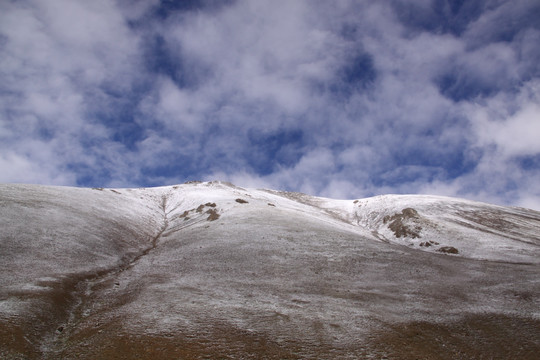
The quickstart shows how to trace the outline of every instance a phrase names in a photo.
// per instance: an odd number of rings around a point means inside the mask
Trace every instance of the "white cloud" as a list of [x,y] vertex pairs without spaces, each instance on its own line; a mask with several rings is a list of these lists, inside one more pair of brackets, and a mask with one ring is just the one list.
[[[220,13],[199,13],[180,22],[171,22],[163,31],[171,49],[181,51],[184,56],[195,59],[201,64],[212,68],[210,78],[202,85],[234,93],[245,102],[267,102],[287,113],[296,114],[306,110],[309,103],[309,89],[305,80],[323,78],[328,75],[329,60],[333,60],[328,52],[336,39],[329,33],[309,23],[310,6],[303,1],[287,2],[240,1]],[[203,94],[206,89],[199,89]]]
[[508,99],[504,96],[499,96],[489,100],[484,106],[478,106],[472,116],[478,140],[478,145],[482,147],[496,146],[499,154],[506,160],[510,157],[540,154],[540,143],[537,138],[540,133],[540,83],[533,82],[525,85],[520,94],[514,99]]
[[51,0],[45,1],[3,2],[0,6],[0,36],[3,40],[0,58],[1,90],[4,95],[0,100],[0,122],[3,128],[11,129],[9,133],[2,133],[1,152],[12,155],[3,157],[4,181],[20,181],[42,183],[76,184],[77,173],[68,164],[79,163],[99,167],[101,163],[93,157],[99,155],[84,143],[109,142],[110,132],[93,116],[97,112],[106,112],[110,101],[103,88],[118,91],[129,89],[133,80],[132,72],[138,49],[138,40],[129,31],[123,17],[111,1],[95,1],[91,2]]
[[[43,150],[39,144],[33,144],[39,146],[34,150],[41,153],[38,159],[32,159],[27,156],[11,151],[7,151],[0,154],[0,169],[2,169],[0,176],[0,183],[7,183],[14,182],[23,183],[41,184],[52,185],[68,185],[73,184],[76,180],[74,174],[63,171],[63,164],[57,162],[53,164],[49,163],[50,154],[44,154]],[[38,160],[46,160],[41,162]]]

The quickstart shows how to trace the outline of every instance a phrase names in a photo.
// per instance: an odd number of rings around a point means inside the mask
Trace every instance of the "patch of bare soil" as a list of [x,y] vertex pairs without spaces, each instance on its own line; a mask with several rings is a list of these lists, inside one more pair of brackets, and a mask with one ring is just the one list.
[[394,233],[397,238],[404,237],[416,238],[420,238],[420,231],[422,230],[421,226],[415,223],[421,218],[415,209],[411,208],[404,208],[401,213],[397,213],[391,216],[388,215],[383,218],[383,223],[385,224],[389,223],[388,226]]
[[[38,358],[42,358],[42,347],[49,348],[53,346],[55,334],[59,334],[64,330],[64,326],[69,320],[70,315],[75,309],[83,287],[86,281],[103,276],[107,270],[99,272],[67,275],[60,281],[45,281],[37,283],[47,289],[38,293],[28,291],[12,292],[8,295],[26,301],[35,302],[35,313],[13,319],[0,319],[0,359],[13,359],[26,358],[34,355]],[[18,357],[14,354],[25,354],[25,357]]]
[[540,320],[493,314],[465,315],[461,320],[447,323],[413,322],[397,324],[388,324],[365,339],[358,339],[353,343],[337,347],[325,342],[316,341],[304,342],[297,339],[273,339],[262,333],[250,332],[225,325],[211,324],[195,333],[182,332],[155,334],[128,333],[122,325],[122,319],[93,327],[81,327],[65,341],[65,347],[60,351],[46,356],[25,345],[23,332],[14,326],[8,329],[0,328],[0,340],[5,341],[11,340],[14,345],[11,349],[3,348],[2,358],[13,359],[164,359],[305,359],[362,358],[413,360],[411,359],[536,359],[540,349]]
[[473,211],[460,211],[460,216],[474,223],[490,228],[500,231],[507,231],[515,228],[517,226],[514,222],[506,220],[507,214],[501,211],[489,210],[477,210]]
[[529,359],[537,359],[540,352],[540,320],[493,314],[466,315],[461,321],[443,324],[424,322],[414,322],[396,325],[390,325],[387,330],[377,335],[371,343],[374,352],[384,354],[387,359],[400,359],[404,360],[415,359]]
[[58,355],[62,359],[181,359],[294,359],[306,358],[301,346],[293,340],[279,343],[271,340],[261,334],[257,334],[226,326],[209,324],[208,328],[197,334],[172,333],[162,334],[129,334],[124,332],[120,324],[90,329],[78,332],[70,341],[71,346]]
[[0,359],[16,359],[39,358],[40,353],[36,347],[31,341],[34,337],[29,330],[32,326],[25,326],[18,321],[11,320],[13,321],[0,321]]

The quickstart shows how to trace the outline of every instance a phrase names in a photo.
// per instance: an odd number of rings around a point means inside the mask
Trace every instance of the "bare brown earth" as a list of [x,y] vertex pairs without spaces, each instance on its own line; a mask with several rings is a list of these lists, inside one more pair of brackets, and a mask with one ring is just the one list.
[[424,322],[415,322],[393,325],[378,335],[375,341],[375,350],[389,358],[402,359],[520,359],[538,359],[540,340],[538,336],[540,325],[540,320],[491,314],[475,314],[473,315],[465,315],[459,320],[443,324]]
[[127,333],[120,323],[110,323],[79,331],[64,341],[62,350],[46,356],[28,342],[24,332],[19,325],[4,323],[0,330],[0,340],[3,347],[1,355],[3,359],[215,359],[278,359],[333,358],[418,359],[537,359],[540,348],[539,332],[540,320],[487,314],[483,315],[464,315],[461,319],[447,323],[413,322],[383,326],[369,335],[366,340],[344,347],[335,347],[322,341],[318,343],[304,343],[293,339],[278,342],[261,334],[255,334],[219,324],[209,324],[204,333],[196,334],[178,332],[158,335]]

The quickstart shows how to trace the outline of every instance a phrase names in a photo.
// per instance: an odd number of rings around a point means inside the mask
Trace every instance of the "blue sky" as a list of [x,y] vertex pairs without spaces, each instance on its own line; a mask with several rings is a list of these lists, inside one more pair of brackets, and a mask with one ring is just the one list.
[[337,198],[357,198],[389,193],[439,194],[540,209],[540,4],[537,0],[495,1],[390,0],[386,1],[238,0],[225,1],[107,0],[7,0],[0,3],[0,181],[80,186],[139,187],[175,184],[190,180],[226,180],[242,186],[281,189]]

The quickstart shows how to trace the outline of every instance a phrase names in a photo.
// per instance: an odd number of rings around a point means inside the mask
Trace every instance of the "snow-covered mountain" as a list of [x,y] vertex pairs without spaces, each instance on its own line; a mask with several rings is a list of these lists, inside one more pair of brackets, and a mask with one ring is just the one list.
[[356,200],[333,200],[296,193],[241,188],[223,182],[194,182],[176,186],[140,189],[89,189],[27,185],[0,185],[0,359],[194,358],[534,358],[540,350],[540,213],[532,210],[497,206],[464,200],[434,196],[388,195]]

